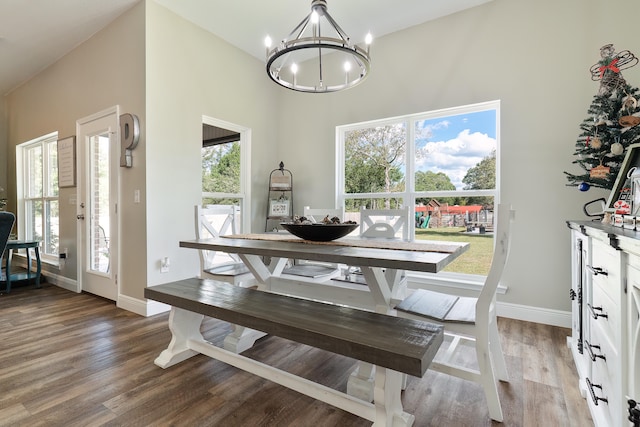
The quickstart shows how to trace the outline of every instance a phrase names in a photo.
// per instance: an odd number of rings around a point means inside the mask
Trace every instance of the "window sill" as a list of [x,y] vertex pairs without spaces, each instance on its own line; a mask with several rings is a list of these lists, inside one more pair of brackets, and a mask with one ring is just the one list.
[[[49,258],[43,258],[41,255],[41,264],[53,267],[60,269],[60,265],[61,266],[59,261],[55,261]],[[21,260],[18,262],[22,264],[22,266],[26,266],[26,262],[27,256],[25,255],[27,254],[14,252],[13,257]],[[35,256],[31,256],[31,261],[35,260]]]
[[[408,272],[407,274],[409,283],[414,285],[410,287],[419,288],[425,286],[439,288],[454,289],[478,292],[482,289],[486,276],[446,272],[441,272],[436,274],[428,273],[424,273]],[[508,287],[504,285],[498,285],[497,294],[504,294],[508,291]]]

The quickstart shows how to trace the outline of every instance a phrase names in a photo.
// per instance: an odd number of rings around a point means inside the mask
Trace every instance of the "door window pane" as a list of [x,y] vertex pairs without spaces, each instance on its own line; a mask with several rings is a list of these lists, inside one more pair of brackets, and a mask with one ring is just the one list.
[[89,143],[90,159],[89,174],[90,172],[89,186],[92,197],[89,203],[90,218],[89,227],[90,270],[102,273],[108,273],[109,269],[110,214],[109,210],[110,202],[110,184],[109,151],[110,143],[108,134],[92,136]]

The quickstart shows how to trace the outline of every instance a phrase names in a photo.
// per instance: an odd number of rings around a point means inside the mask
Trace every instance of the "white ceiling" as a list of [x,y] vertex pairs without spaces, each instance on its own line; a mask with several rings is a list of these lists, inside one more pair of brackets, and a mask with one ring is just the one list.
[[[0,0],[0,94],[4,94],[23,83],[53,63],[107,25],[140,0]],[[154,0],[158,3],[256,57],[262,60],[265,52],[263,41],[267,34],[277,40],[287,35],[310,11],[311,0]],[[487,0],[327,0],[329,13],[357,44],[361,42],[367,32],[371,32],[374,38],[491,1]]]

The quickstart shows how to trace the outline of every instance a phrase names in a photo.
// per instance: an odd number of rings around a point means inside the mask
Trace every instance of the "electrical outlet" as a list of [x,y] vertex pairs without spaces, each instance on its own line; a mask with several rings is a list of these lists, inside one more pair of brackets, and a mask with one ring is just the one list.
[[160,273],[168,273],[169,271],[170,261],[169,257],[164,257],[161,261]]

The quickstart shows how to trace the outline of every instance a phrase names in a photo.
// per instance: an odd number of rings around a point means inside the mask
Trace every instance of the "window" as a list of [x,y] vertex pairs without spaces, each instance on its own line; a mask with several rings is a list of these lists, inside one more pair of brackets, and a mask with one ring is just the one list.
[[338,204],[344,204],[347,219],[359,220],[360,206],[370,209],[389,209],[408,205],[414,207],[415,222],[410,229],[411,239],[467,241],[471,243],[469,251],[448,266],[445,271],[467,274],[487,275],[493,250],[492,228],[494,204],[499,201],[499,101],[490,102],[337,127],[339,160],[337,186]]
[[250,219],[248,203],[249,199],[247,183],[251,181],[248,175],[249,168],[250,131],[228,123],[205,117],[203,121],[202,164],[202,205],[235,205],[240,206],[240,217],[236,226],[238,231],[250,229],[249,221]]
[[57,166],[57,132],[36,139],[17,146],[18,184],[18,215],[20,227],[19,236],[26,239],[36,239],[41,241],[41,254],[43,259],[58,263],[59,231],[58,171]]

